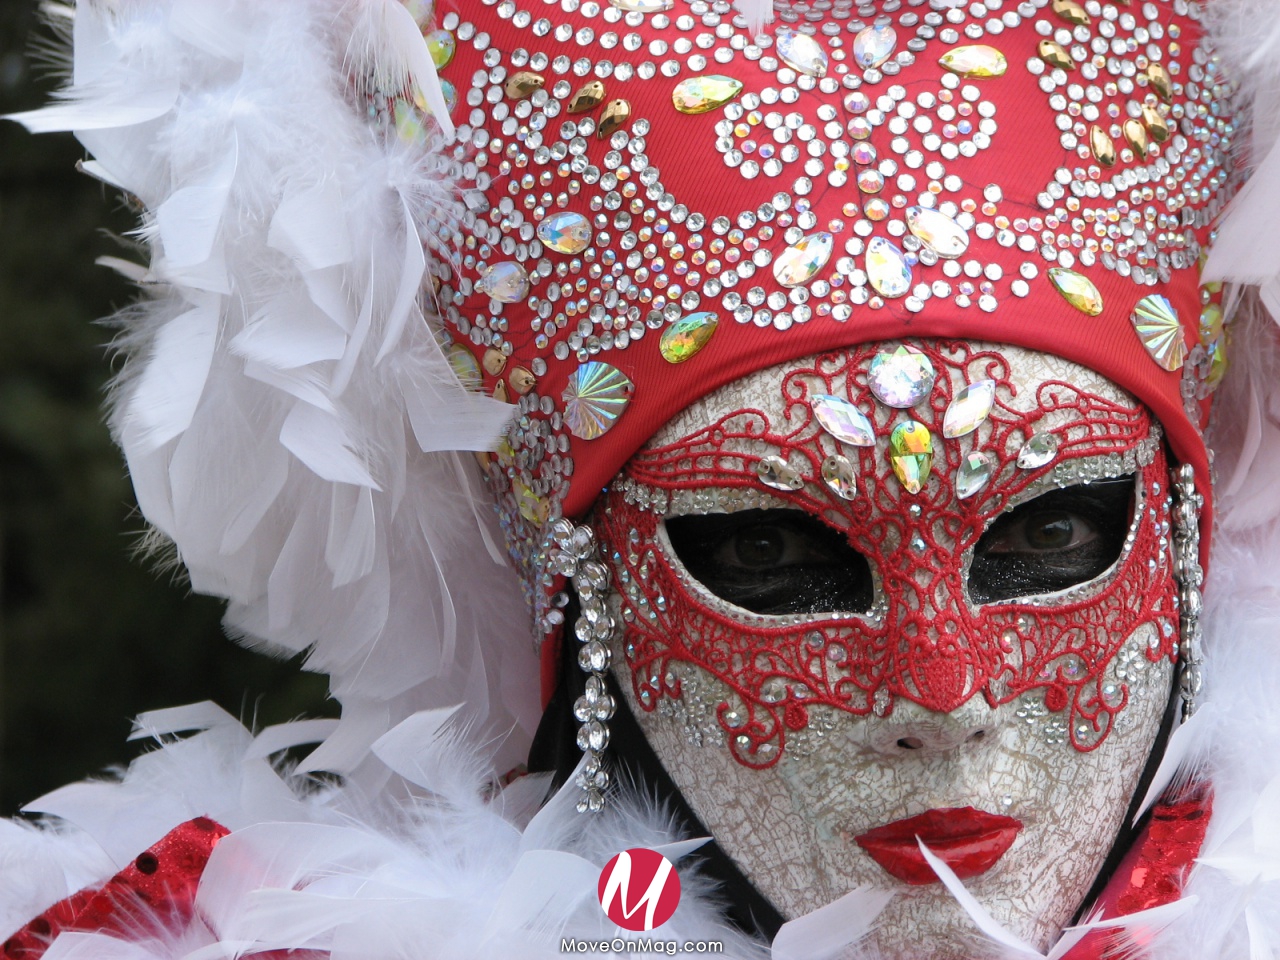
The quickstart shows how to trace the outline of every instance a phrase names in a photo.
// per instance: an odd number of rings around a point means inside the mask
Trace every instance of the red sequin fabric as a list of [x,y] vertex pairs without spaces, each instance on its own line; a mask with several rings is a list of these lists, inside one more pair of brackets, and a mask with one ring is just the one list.
[[[1014,407],[1016,388],[1003,355],[958,342],[922,341],[919,346],[941,374],[929,398],[912,412],[935,436],[933,474],[918,495],[907,494],[886,463],[885,445],[846,448],[862,487],[852,502],[827,491],[820,466],[838,447],[816,421],[809,402],[820,393],[848,398],[870,417],[881,440],[908,415],[874,402],[866,379],[875,346],[821,356],[814,365],[794,370],[784,378],[785,418],[775,423],[760,409],[740,409],[675,443],[647,448],[632,459],[597,515],[601,540],[621,565],[627,656],[638,703],[652,711],[662,697],[680,697],[679,679],[667,668],[676,661],[696,665],[732,689],[739,704],[720,703],[716,713],[737,761],[766,768],[779,760],[789,733],[805,728],[812,708],[831,707],[857,715],[888,715],[899,697],[947,713],[979,694],[993,707],[1041,690],[1047,710],[1067,712],[1071,743],[1081,751],[1097,748],[1128,701],[1123,683],[1108,691],[1103,673],[1126,639],[1145,623],[1157,627],[1146,655],[1153,661],[1175,657],[1176,616],[1167,545],[1167,465],[1145,408],[1115,402],[1059,380],[1039,384],[1031,413]],[[716,491],[729,502],[713,509],[734,509],[734,499],[760,490],[777,505],[802,509],[841,531],[878,573],[878,599],[873,611],[763,618],[710,597],[658,541],[658,530],[673,495],[686,490]],[[1007,507],[1074,478],[1131,473],[1139,473],[1140,508],[1121,562],[1099,582],[1036,602],[970,603],[966,576],[972,550],[993,519]],[[996,381],[996,401],[979,440],[942,441],[943,416],[956,390],[977,377]],[[962,456],[976,445],[995,460],[995,475],[977,495],[959,500],[954,481]],[[764,488],[755,467],[769,453],[795,468],[805,483],[795,491]],[[1048,431],[1059,441],[1057,457],[1035,470],[1017,466],[1017,453],[1031,435]]]

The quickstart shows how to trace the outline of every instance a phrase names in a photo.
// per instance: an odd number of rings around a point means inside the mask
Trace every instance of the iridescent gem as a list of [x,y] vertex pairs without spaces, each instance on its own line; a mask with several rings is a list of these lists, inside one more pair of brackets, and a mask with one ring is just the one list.
[[452,113],[457,106],[458,98],[456,86],[452,82],[445,78],[439,78],[440,88],[445,101],[447,112]]
[[567,113],[576,114],[590,112],[604,102],[606,94],[606,89],[604,83],[597,79],[589,82],[579,89],[570,99],[566,107]]
[[738,95],[743,88],[743,84],[738,80],[722,75],[706,75],[683,80],[673,89],[672,98],[675,109],[682,114],[696,115],[706,113],[723,105]]
[[659,347],[661,355],[670,363],[679,363],[689,359],[703,349],[717,329],[718,319],[716,314],[709,312],[697,312],[686,316],[666,328],[661,337]]
[[878,169],[871,167],[859,170],[856,181],[861,192],[874,195],[880,193],[884,186],[884,176]]
[[866,27],[855,36],[853,47],[854,58],[859,67],[866,69],[880,66],[893,54],[897,44],[897,36],[895,30],[887,24],[879,24]]
[[1199,321],[1199,332],[1201,343],[1207,346],[1219,342],[1223,333],[1223,311],[1218,304],[1210,303],[1203,308]]
[[851,500],[855,498],[857,493],[856,477],[852,463],[845,456],[833,455],[824,460],[821,467],[822,479],[829,489],[842,499]]
[[537,236],[544,246],[553,251],[570,255],[580,253],[589,246],[593,238],[593,232],[588,219],[583,215],[575,212],[561,211],[548,216],[539,223],[537,229]]
[[867,248],[866,259],[866,270],[869,281],[875,290],[888,299],[905,296],[911,289],[913,276],[911,267],[899,248],[885,238],[877,236],[872,238]]
[[1148,150],[1149,140],[1147,130],[1140,121],[1130,118],[1123,125],[1122,129],[1125,137],[1138,159],[1145,159]]
[[530,279],[525,269],[519,262],[506,261],[489,265],[482,270],[475,289],[494,300],[503,303],[515,303],[525,299],[530,293]]
[[994,380],[987,379],[971,383],[959,391],[948,407],[944,417],[943,434],[945,438],[952,439],[964,436],[974,431],[987,419],[994,402],[996,385]]
[[811,407],[818,422],[827,433],[842,443],[864,447],[874,446],[875,442],[874,428],[866,416],[859,411],[854,404],[847,400],[833,395],[820,394],[814,396],[811,401]]
[[512,482],[512,492],[516,500],[519,512],[524,518],[532,523],[541,523],[546,514],[546,506],[519,477],[513,477]]
[[426,34],[424,38],[434,64],[437,70],[445,68],[452,60],[456,52],[456,41],[454,36],[451,32],[444,30],[435,30]]
[[776,456],[771,456],[762,459],[756,463],[756,473],[761,482],[770,487],[781,490],[790,491],[799,490],[804,486],[804,482],[797,471],[781,458]]
[[1109,134],[1095,123],[1090,130],[1090,147],[1094,157],[1103,167],[1111,167],[1116,163],[1117,157],[1115,145]]
[[1035,434],[1022,445],[1017,456],[1017,467],[1024,469],[1038,469],[1052,462],[1058,453],[1059,441],[1057,436],[1051,433],[1045,432]]
[[635,389],[632,381],[610,364],[598,361],[590,361],[579,366],[570,376],[562,395],[564,403],[564,421],[573,435],[585,440],[596,439],[610,430],[621,416],[630,402]]
[[913,235],[923,242],[940,257],[947,259],[956,259],[964,254],[970,242],[968,232],[951,218],[933,209],[918,206],[908,207],[906,214],[907,225]]
[[830,258],[834,245],[833,234],[825,232],[820,232],[803,237],[800,241],[784,250],[774,262],[773,269],[775,278],[779,284],[789,288],[805,284],[820,272]]
[[904,409],[915,405],[928,396],[934,385],[936,378],[935,369],[927,356],[906,346],[900,346],[892,352],[879,352],[873,359],[869,369],[868,384],[874,396],[887,406]]
[[1082,5],[1075,0],[1052,0],[1052,11],[1061,18],[1075,25],[1088,25],[1092,20]]
[[949,71],[966,78],[977,79],[1000,77],[1006,73],[1008,64],[1005,55],[996,48],[986,45],[969,45],[954,48],[942,56],[938,61],[940,65]]
[[452,344],[447,351],[448,361],[458,379],[467,390],[478,390],[482,382],[482,377],[478,361],[471,350],[460,344]]
[[397,135],[402,142],[411,145],[424,145],[428,136],[428,132],[423,112],[416,108],[414,104],[399,98],[395,103],[394,112],[394,123]]
[[1168,299],[1162,295],[1154,294],[1145,297],[1138,302],[1131,317],[1131,321],[1143,345],[1159,366],[1171,372],[1182,368],[1187,355],[1187,350],[1183,328],[1176,310]]
[[931,435],[924,425],[914,421],[907,421],[897,425],[890,436],[889,453],[890,462],[895,475],[905,490],[911,494],[919,493],[927,481],[932,468],[933,444]]
[[664,12],[673,8],[675,0],[610,0],[611,6],[626,12],[647,13],[645,14]]
[[1170,137],[1172,131],[1167,121],[1156,107],[1151,105],[1144,105],[1142,109],[1142,120],[1147,129],[1151,139],[1158,143],[1165,143]]
[[632,110],[630,103],[624,99],[615,99],[606,106],[597,125],[597,138],[603,140],[611,136],[613,132],[625,126],[629,121]]
[[975,451],[962,456],[956,475],[956,491],[958,499],[963,500],[974,495],[987,485],[994,473],[994,464],[987,452]]
[[1072,270],[1060,267],[1054,267],[1047,270],[1050,281],[1058,291],[1073,307],[1090,316],[1099,316],[1103,309],[1103,301],[1100,293],[1094,284],[1085,276]]
[[545,79],[542,75],[527,71],[518,71],[506,79],[504,90],[507,96],[512,99],[525,99],[544,87]]
[[1147,69],[1147,76],[1151,87],[1159,97],[1167,102],[1171,101],[1173,93],[1172,81],[1168,72],[1161,63],[1151,63]]
[[1205,384],[1209,389],[1214,390],[1219,386],[1228,366],[1227,351],[1227,343],[1226,338],[1218,341],[1209,347],[1210,357],[1210,365],[1208,373],[1205,379]]
[[1043,39],[1038,43],[1037,52],[1038,56],[1050,66],[1056,68],[1066,70],[1076,70],[1076,63],[1067,50],[1061,44],[1049,39]]
[[779,58],[797,72],[816,77],[825,77],[828,67],[828,55],[819,43],[810,36],[787,27],[779,27],[776,33],[776,51]]

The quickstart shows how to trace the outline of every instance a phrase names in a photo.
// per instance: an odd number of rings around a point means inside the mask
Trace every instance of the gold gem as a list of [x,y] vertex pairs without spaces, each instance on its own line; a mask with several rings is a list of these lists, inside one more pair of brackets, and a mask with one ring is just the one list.
[[597,80],[592,80],[577,91],[569,101],[566,109],[569,114],[578,114],[591,111],[604,102],[606,93],[604,82]]
[[517,395],[523,396],[531,391],[536,385],[537,379],[530,371],[522,367],[515,367],[510,374],[508,379],[511,387]]
[[614,132],[627,124],[631,115],[631,105],[626,99],[615,99],[606,106],[597,127],[597,137],[602,140],[610,136]]
[[692,357],[703,349],[717,329],[718,317],[712,312],[697,312],[684,317],[665,329],[660,339],[659,350],[664,359],[671,363],[680,363]]
[[1103,309],[1102,296],[1094,284],[1085,276],[1072,270],[1060,267],[1056,267],[1048,269],[1048,275],[1051,282],[1065,300],[1078,310],[1090,316],[1099,316]]
[[911,494],[919,493],[927,481],[932,467],[933,453],[932,435],[924,425],[914,421],[908,421],[895,426],[890,438],[889,457],[895,475],[906,491]]
[[1056,15],[1070,23],[1077,25],[1087,25],[1091,23],[1091,18],[1080,3],[1075,0],[1052,0],[1052,10]]
[[954,48],[939,59],[939,64],[949,71],[966,78],[975,79],[992,78],[1004,75],[1007,69],[1007,60],[1004,54],[996,48],[986,45],[970,45]]
[[492,376],[497,376],[501,374],[507,365],[507,357],[500,350],[493,348],[487,348],[483,356],[482,365],[485,371]]
[[1160,63],[1153,63],[1148,66],[1147,75],[1150,85],[1160,98],[1168,102],[1172,100],[1173,90],[1171,77],[1165,68]]
[[673,103],[677,111],[683,114],[694,115],[704,114],[721,106],[733,99],[742,91],[743,85],[740,81],[723,75],[705,75],[684,80],[675,87],[672,94]]
[[1040,41],[1037,50],[1038,56],[1051,67],[1066,70],[1076,70],[1076,63],[1067,50],[1060,44],[1053,40],[1045,39]]
[[1139,159],[1146,159],[1149,142],[1146,128],[1137,120],[1132,118],[1125,121],[1122,132]]
[[506,382],[502,380],[498,380],[493,391],[493,398],[505,403],[510,401]]
[[1090,143],[1092,154],[1103,167],[1112,167],[1116,163],[1117,157],[1114,141],[1099,125],[1093,124],[1090,130]]
[[529,71],[520,71],[507,78],[505,85],[505,94],[512,99],[525,99],[545,86],[545,77]]
[[1158,143],[1165,143],[1171,137],[1171,129],[1166,120],[1155,106],[1145,105],[1142,108],[1142,120],[1147,129],[1151,139]]

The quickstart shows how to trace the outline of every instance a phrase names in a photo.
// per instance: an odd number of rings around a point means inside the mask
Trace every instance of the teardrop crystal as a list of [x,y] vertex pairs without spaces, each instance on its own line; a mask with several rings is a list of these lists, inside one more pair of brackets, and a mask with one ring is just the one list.
[[1059,442],[1056,435],[1047,432],[1034,434],[1020,449],[1017,458],[1017,467],[1024,469],[1038,469],[1052,462],[1058,453]]
[[530,280],[525,268],[513,260],[489,265],[483,269],[476,284],[476,290],[501,303],[515,303],[525,299],[529,294]]
[[872,238],[867,248],[866,259],[866,271],[872,287],[883,296],[890,299],[904,296],[910,291],[913,277],[912,270],[901,250],[891,242],[878,236]]
[[1142,121],[1151,139],[1158,143],[1164,143],[1170,138],[1172,131],[1167,121],[1157,107],[1148,104],[1142,107]]
[[906,214],[907,225],[911,232],[941,258],[954,259],[964,255],[969,245],[970,239],[967,231],[951,218],[933,209],[916,206],[907,209]]
[[958,392],[948,407],[944,417],[943,434],[946,439],[953,439],[964,436],[974,431],[987,419],[994,402],[996,385],[994,380],[987,379],[971,383]]
[[994,473],[994,464],[987,452],[975,451],[963,456],[956,474],[956,493],[958,499],[963,500],[973,496],[987,485]]
[[889,456],[893,472],[908,494],[918,494],[927,481],[932,468],[933,452],[932,436],[924,425],[914,421],[908,421],[895,426],[890,438]]
[[872,425],[866,416],[851,402],[843,398],[826,394],[818,394],[811,399],[811,407],[816,418],[823,429],[833,437],[842,443],[855,446],[868,447],[875,445],[875,433]]
[[1103,309],[1103,301],[1100,293],[1094,284],[1085,276],[1072,270],[1060,267],[1053,267],[1048,270],[1049,279],[1055,288],[1073,307],[1090,316],[1099,316]]
[[566,109],[569,114],[589,113],[605,101],[606,89],[604,83],[597,79],[589,82],[579,89],[569,100]]
[[887,24],[878,24],[863,28],[855,37],[853,45],[854,58],[859,67],[866,69],[880,66],[893,54],[897,44],[897,35],[894,29]]
[[694,115],[703,114],[724,105],[738,95],[743,88],[743,84],[738,80],[722,75],[705,75],[684,80],[675,87],[672,94],[672,100],[676,110],[683,114]]
[[1148,132],[1141,122],[1136,119],[1130,118],[1123,125],[1122,130],[1127,141],[1138,159],[1145,159],[1147,155],[1149,144]]
[[828,67],[828,54],[814,38],[791,28],[783,26],[778,28],[776,35],[775,49],[779,58],[797,72],[818,78],[825,77]]
[[845,456],[833,455],[824,460],[821,468],[822,478],[827,487],[838,496],[846,500],[851,500],[855,498],[857,493],[856,477],[852,463]]
[[995,78],[1004,75],[1007,70],[1007,60],[1004,54],[996,48],[986,45],[968,45],[954,48],[942,56],[937,62],[948,71],[969,79]]
[[1173,87],[1170,75],[1163,65],[1158,63],[1151,63],[1147,69],[1147,77],[1151,87],[1161,99],[1167,102],[1172,101]]
[[591,361],[581,365],[570,376],[562,395],[564,406],[564,421],[573,435],[585,440],[593,440],[608,432],[621,416],[630,402],[635,389],[632,381],[610,364],[598,361]]
[[1187,354],[1187,350],[1183,328],[1176,310],[1165,296],[1153,294],[1140,300],[1134,310],[1131,320],[1141,342],[1153,359],[1164,369],[1173,372],[1183,367]]
[[506,95],[512,99],[525,99],[544,87],[545,79],[542,75],[529,71],[520,71],[513,74],[506,80],[504,88]]
[[915,405],[927,397],[933,388],[936,380],[936,373],[933,365],[926,355],[905,346],[901,346],[892,352],[880,352],[873,358],[868,375],[868,384],[874,396],[887,406],[904,409]]
[[718,317],[712,312],[697,312],[686,316],[666,328],[661,337],[659,346],[660,352],[664,359],[671,363],[681,363],[692,357],[703,349],[717,329]]
[[1064,46],[1053,40],[1045,39],[1039,42],[1037,49],[1038,56],[1051,67],[1066,70],[1076,70],[1076,63]]
[[622,128],[629,122],[632,111],[629,101],[622,99],[616,99],[609,102],[602,113],[597,128],[597,138],[601,140],[607,139],[616,131]]
[[1108,133],[1103,130],[1099,125],[1093,124],[1090,130],[1090,143],[1091,151],[1096,160],[1104,167],[1113,167],[1118,159],[1114,142]]
[[773,269],[775,278],[782,286],[790,288],[803,285],[815,277],[829,261],[834,247],[833,235],[827,231],[808,235],[782,252],[774,262]]
[[546,248],[559,253],[573,255],[581,252],[589,246],[593,238],[593,233],[589,220],[583,215],[575,212],[563,211],[548,216],[539,223],[536,231],[539,239]]
[[1091,22],[1091,18],[1082,5],[1076,0],[1052,0],[1052,11],[1064,20],[1075,25],[1087,25]]
[[793,491],[802,488],[804,483],[798,472],[780,457],[771,456],[761,459],[756,465],[756,473],[761,482],[770,487],[786,491]]

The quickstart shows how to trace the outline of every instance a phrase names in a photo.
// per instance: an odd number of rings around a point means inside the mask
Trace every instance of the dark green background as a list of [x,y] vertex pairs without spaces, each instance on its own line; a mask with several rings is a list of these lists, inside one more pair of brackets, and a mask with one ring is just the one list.
[[[110,330],[94,322],[132,299],[128,283],[93,260],[102,255],[131,256],[111,234],[122,234],[134,225],[115,194],[73,169],[84,152],[70,135],[32,136],[12,122],[0,122],[0,816],[50,789],[130,758],[138,748],[125,745],[131,717],[144,710],[213,698],[231,712],[262,725],[326,710],[324,679],[239,649],[221,635],[219,601],[191,595],[185,585],[132,556],[142,527],[119,454],[108,437],[101,411],[104,387],[111,374]],[[57,82],[33,54],[33,42],[50,34],[38,21],[33,0],[0,0],[0,114],[40,105]]]

